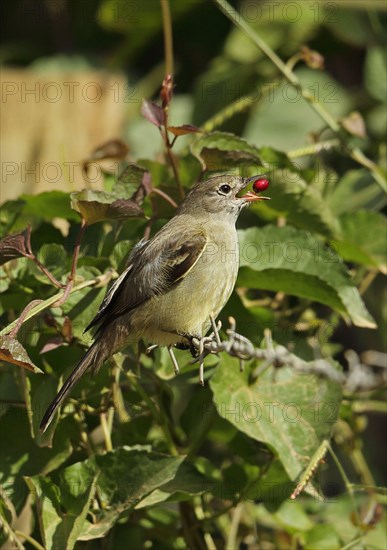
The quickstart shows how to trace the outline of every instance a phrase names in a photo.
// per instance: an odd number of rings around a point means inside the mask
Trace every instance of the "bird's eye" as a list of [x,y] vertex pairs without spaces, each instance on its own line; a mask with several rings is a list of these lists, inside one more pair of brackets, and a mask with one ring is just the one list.
[[227,184],[224,184],[220,186],[219,191],[222,194],[228,194],[231,190],[231,186]]

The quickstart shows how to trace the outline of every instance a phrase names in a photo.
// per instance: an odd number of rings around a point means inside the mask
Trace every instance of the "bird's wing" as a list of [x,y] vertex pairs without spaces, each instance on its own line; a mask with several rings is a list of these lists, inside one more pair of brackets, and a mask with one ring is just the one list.
[[128,266],[111,287],[103,301],[97,314],[85,330],[89,330],[92,326],[100,325],[100,329],[110,320],[129,312],[152,297],[163,293],[186,276],[200,258],[206,248],[207,238],[203,230],[182,230],[168,236],[161,231],[150,241],[140,243],[133,250],[128,260]]

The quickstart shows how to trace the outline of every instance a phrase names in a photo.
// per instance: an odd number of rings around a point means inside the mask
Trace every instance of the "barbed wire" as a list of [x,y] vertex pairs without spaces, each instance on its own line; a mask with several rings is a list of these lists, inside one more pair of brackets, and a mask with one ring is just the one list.
[[[264,330],[265,348],[258,348],[246,337],[236,332],[236,320],[230,316],[229,320],[230,326],[225,331],[228,339],[221,339],[219,332],[222,326],[219,321],[216,325],[212,318],[212,326],[213,330],[211,334],[201,339],[192,338],[192,346],[198,353],[198,357],[191,362],[199,362],[199,379],[203,384],[204,359],[207,355],[225,353],[240,360],[242,370],[244,361],[254,359],[261,361],[252,374],[252,380],[257,379],[271,366],[278,368],[287,366],[293,368],[297,373],[311,374],[329,379],[340,384],[345,392],[352,393],[356,391],[369,391],[383,386],[387,381],[387,354],[371,350],[364,353],[361,359],[355,351],[347,350],[344,355],[348,364],[348,368],[345,372],[338,368],[338,363],[322,358],[317,358],[309,362],[302,359],[287,349],[285,346],[273,343],[271,332],[268,328]],[[371,365],[378,368],[382,368],[382,372],[375,372]],[[175,370],[178,370],[176,359],[174,358]]]

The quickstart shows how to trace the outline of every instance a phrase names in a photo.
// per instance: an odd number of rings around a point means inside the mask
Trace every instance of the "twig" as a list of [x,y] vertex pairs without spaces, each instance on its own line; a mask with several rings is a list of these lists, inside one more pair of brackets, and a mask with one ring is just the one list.
[[[37,550],[45,550],[45,549],[41,544],[28,534],[18,530],[15,530],[15,534],[19,537],[23,538],[33,547]],[[24,548],[23,546],[17,547],[20,548]]]
[[225,547],[228,549],[238,548],[237,541],[237,537],[239,525],[243,515],[244,503],[240,502],[235,508],[232,515],[231,525],[230,526],[226,544]]
[[161,190],[157,188],[152,188],[152,192],[159,195],[160,196],[165,199],[165,201],[175,208],[179,207],[178,206],[177,204],[171,197]]
[[173,39],[171,18],[169,2],[168,0],[160,0],[161,4],[162,17],[163,25],[164,43],[165,63],[165,74],[174,75],[173,50]]
[[291,159],[294,159],[306,156],[313,155],[317,154],[323,151],[327,151],[333,148],[340,146],[340,140],[336,139],[329,140],[318,142],[300,149],[292,150],[287,152],[287,156]]
[[51,273],[38,259],[33,252],[32,252],[25,256],[35,263],[39,269],[43,272],[53,285],[59,288],[64,288],[65,285],[59,282]]
[[84,218],[82,218],[80,230],[78,234],[74,249],[71,268],[70,275],[69,273],[66,286],[64,292],[62,296],[54,305],[54,307],[59,307],[63,305],[67,299],[70,294],[74,284],[74,279],[75,279],[77,263],[79,255],[81,241],[85,230],[87,226],[87,223]]
[[9,333],[10,338],[15,338],[19,330],[26,319],[27,316],[29,311],[39,304],[43,302],[43,300],[34,300],[28,304],[24,309],[17,320],[16,319],[16,324],[13,328]]
[[160,130],[164,141],[166,149],[166,154],[170,163],[178,188],[181,199],[185,199],[185,194],[184,189],[181,183],[176,163],[176,160],[171,150],[172,146],[169,138],[168,131],[168,116],[167,109],[165,109],[164,126],[164,131],[162,132],[160,127]]
[[[91,286],[101,287],[107,285],[112,278],[116,278],[117,274],[113,269],[109,269],[103,274],[98,276],[93,279],[85,281],[71,288],[70,294]],[[38,304],[23,314],[22,324],[46,309],[53,306],[64,294],[65,290],[63,290]],[[20,317],[11,323],[0,332],[0,336],[8,334],[20,323]]]

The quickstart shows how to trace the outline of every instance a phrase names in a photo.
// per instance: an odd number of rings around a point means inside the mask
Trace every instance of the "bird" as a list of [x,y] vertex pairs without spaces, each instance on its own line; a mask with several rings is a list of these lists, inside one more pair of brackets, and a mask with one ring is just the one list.
[[[236,221],[244,208],[254,202],[269,198],[258,195],[260,191],[267,188],[267,183],[262,184],[262,175],[246,178],[230,174],[214,176],[193,186],[170,220],[149,241],[141,240],[132,250],[127,261],[127,267],[109,289],[96,315],[85,330],[95,329],[93,343],[65,382],[45,413],[39,427],[43,433],[52,421],[60,405],[86,371],[91,370],[93,374],[97,373],[106,360],[126,346],[137,342],[142,338],[158,346],[167,346],[169,351],[173,346],[182,347],[190,346],[194,337],[201,341],[228,300],[236,283],[239,265],[239,251],[236,227]],[[254,190],[241,194],[251,182]]]

